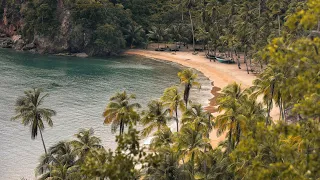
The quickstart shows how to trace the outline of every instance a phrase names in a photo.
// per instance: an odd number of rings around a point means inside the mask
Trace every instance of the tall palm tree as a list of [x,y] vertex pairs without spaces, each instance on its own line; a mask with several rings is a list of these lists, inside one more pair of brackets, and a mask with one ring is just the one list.
[[154,179],[161,180],[168,180],[185,179],[182,173],[182,169],[179,165],[179,154],[172,149],[174,148],[162,148],[157,150],[157,153],[153,154],[149,157],[153,157],[147,159],[147,166],[145,166],[146,172],[144,176],[141,178],[144,180],[156,180]]
[[160,42],[163,41],[164,37],[165,39],[166,34],[166,30],[160,26],[153,26],[147,35],[150,39],[155,40],[156,40],[158,44],[158,49],[160,46]]
[[130,104],[130,100],[136,98],[134,94],[128,95],[125,90],[123,93],[118,93],[109,99],[111,101],[108,105],[103,114],[104,119],[105,117],[104,123],[107,124],[113,123],[111,125],[112,132],[116,131],[119,126],[120,128],[120,135],[122,135],[124,131],[124,127],[128,125],[129,124],[130,126],[136,124],[136,123],[139,119],[139,115],[136,111],[136,109],[141,107],[141,105],[137,103],[134,103]]
[[270,65],[263,71],[265,72],[261,73],[257,79],[253,81],[254,86],[253,87],[254,91],[255,90],[254,94],[256,97],[263,94],[263,98],[264,102],[267,106],[267,111],[266,124],[269,125],[272,123],[270,113],[273,106],[273,100],[276,100],[276,103],[281,107],[284,103],[280,101],[282,98],[281,96],[286,93],[282,92],[285,91],[285,87],[281,87],[284,83],[286,80],[285,76],[282,72],[278,67],[271,67]]
[[174,24],[169,27],[168,32],[173,40],[177,42],[187,42],[188,40],[187,36],[188,38],[190,33],[190,32],[187,26],[183,24]]
[[154,133],[154,137],[152,139],[150,146],[153,149],[158,149],[164,147],[166,147],[171,146],[169,145],[173,143],[173,134],[170,129],[169,127],[163,127],[158,131]]
[[198,129],[198,123],[189,123],[184,125],[183,125],[179,133],[176,138],[176,140],[175,149],[179,150],[181,153],[180,158],[183,162],[189,164],[188,173],[192,178],[197,174],[195,174],[197,166],[198,165],[200,164],[200,158],[205,154],[204,149],[210,147],[209,140],[206,136],[204,131]]
[[164,105],[169,107],[170,111],[171,118],[173,115],[173,113],[175,113],[175,117],[177,129],[177,133],[179,130],[179,125],[178,112],[178,108],[180,111],[184,111],[185,110],[185,106],[182,98],[179,93],[178,88],[177,86],[173,86],[166,89],[165,90],[161,99],[164,103]]
[[205,112],[201,104],[192,104],[190,108],[185,111],[181,120],[183,124],[193,123],[197,124],[197,128],[200,132],[200,130],[206,132],[206,137],[209,138],[209,134],[212,129],[213,123],[213,117],[210,112]]
[[15,109],[16,115],[11,119],[14,120],[21,119],[24,126],[30,126],[31,128],[31,138],[34,139],[37,137],[39,131],[41,138],[46,155],[48,153],[47,152],[45,144],[43,137],[42,132],[45,128],[43,120],[45,120],[50,127],[54,126],[51,117],[57,114],[56,113],[55,111],[48,108],[41,107],[43,103],[44,99],[49,95],[47,94],[41,96],[42,91],[44,90],[37,88],[33,88],[35,89],[24,91],[25,96],[20,97],[16,100]]
[[215,125],[218,130],[218,134],[220,134],[228,130],[228,142],[229,150],[233,150],[234,149],[236,144],[239,143],[240,139],[241,131],[245,126],[244,122],[245,118],[242,113],[241,110],[241,106],[244,96],[245,92],[241,89],[241,85],[237,84],[238,83],[234,83],[229,85],[222,90],[222,93],[218,99],[219,108],[218,106],[218,108],[219,112],[223,112],[222,114],[218,115],[215,121]]
[[71,143],[73,147],[75,152],[79,155],[79,159],[84,160],[87,154],[93,150],[100,149],[104,147],[101,145],[101,141],[100,138],[93,136],[94,135],[94,131],[92,128],[87,130],[85,129],[80,129],[80,130],[76,135],[75,133],[76,140],[71,141]]
[[184,85],[185,86],[184,93],[184,99],[186,106],[187,107],[189,99],[190,91],[193,86],[197,86],[200,90],[201,87],[200,83],[196,81],[196,80],[198,76],[197,74],[193,72],[194,71],[190,69],[186,69],[178,73],[178,77],[180,78],[180,83]]
[[161,128],[167,127],[167,122],[171,119],[170,115],[169,117],[170,109],[165,108],[163,102],[156,100],[152,100],[148,105],[148,110],[143,112],[143,116],[144,115],[141,120],[141,122],[144,126],[148,126],[143,129],[142,134],[145,136],[149,135],[153,129],[157,128],[158,132]]
[[133,48],[133,44],[140,41],[141,39],[141,37],[144,32],[143,27],[139,25],[128,25],[126,29],[124,29],[125,33],[125,38],[127,39],[130,44],[130,48]]
[[60,176],[65,177],[61,179],[66,179],[67,176],[75,175],[79,170],[78,166],[76,165],[77,161],[77,156],[70,142],[62,141],[49,148],[48,154],[43,155],[40,160],[40,162],[37,168],[36,174],[40,175],[39,179],[46,179],[50,177],[54,179]]
[[190,24],[192,35],[193,46],[193,50],[195,50],[195,29],[194,22],[192,14],[192,9],[193,11],[194,6],[196,6],[196,1],[194,0],[184,0],[180,1],[180,2],[182,10],[185,9],[189,10],[188,11],[189,16]]

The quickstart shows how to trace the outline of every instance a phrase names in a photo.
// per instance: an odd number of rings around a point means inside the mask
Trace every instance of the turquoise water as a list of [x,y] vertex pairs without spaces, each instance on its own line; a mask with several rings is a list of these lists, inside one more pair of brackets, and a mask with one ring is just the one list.
[[[46,128],[44,132],[44,139],[48,147],[61,140],[71,139],[79,128],[94,128],[95,134],[101,138],[103,145],[107,148],[114,148],[115,144],[115,134],[112,134],[109,126],[103,125],[102,113],[110,97],[117,92],[125,90],[129,93],[134,93],[137,97],[136,101],[145,106],[149,100],[159,98],[165,88],[178,83],[177,72],[182,68],[177,65],[148,59],[140,57],[128,56],[106,59],[90,58],[86,59],[70,57],[64,57],[37,55],[26,53],[19,53],[7,50],[0,50],[0,179],[4,180],[25,178],[34,179],[34,170],[43,151],[40,136],[35,140],[31,140],[30,131],[29,127],[25,127],[18,121],[9,121],[14,112],[14,104],[15,100],[19,95],[23,95],[23,91],[32,87],[41,87],[51,95],[46,99],[44,105],[57,111],[57,116],[53,117],[54,125],[52,128]],[[203,87],[201,91],[193,90],[191,96],[199,102],[205,104],[210,96],[208,93],[210,88],[210,83],[205,77],[199,76]]]

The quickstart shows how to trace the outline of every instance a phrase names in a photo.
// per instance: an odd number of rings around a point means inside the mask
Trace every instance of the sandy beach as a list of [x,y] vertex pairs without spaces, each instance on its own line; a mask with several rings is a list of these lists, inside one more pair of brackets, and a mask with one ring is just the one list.
[[[253,73],[248,74],[246,70],[246,66],[241,59],[241,69],[238,68],[237,64],[227,64],[219,63],[218,61],[214,62],[207,59],[204,52],[200,52],[194,56],[191,52],[178,52],[174,53],[170,52],[163,52],[148,50],[131,49],[125,52],[125,54],[132,55],[138,55],[156,59],[164,60],[176,63],[188,67],[193,68],[203,73],[207,77],[208,77],[214,86],[211,92],[212,92],[215,97],[219,91],[230,83],[235,82],[240,83],[243,88],[251,87],[253,81],[256,77]],[[210,135],[211,144],[213,148],[217,147],[218,145],[225,137],[224,134],[218,137],[216,132],[214,129]],[[209,106],[205,108],[216,116],[215,107],[216,105],[214,100],[211,100]],[[272,118],[278,117],[278,113],[275,109],[271,113]]]

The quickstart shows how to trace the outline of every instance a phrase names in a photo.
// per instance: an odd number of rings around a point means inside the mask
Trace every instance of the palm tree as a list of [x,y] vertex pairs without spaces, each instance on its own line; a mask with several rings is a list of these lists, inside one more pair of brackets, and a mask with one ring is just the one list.
[[125,31],[125,35],[126,33],[125,37],[128,41],[130,44],[130,48],[133,48],[133,44],[140,41],[141,39],[141,37],[144,32],[143,27],[139,25],[128,25],[126,29],[124,29]]
[[45,120],[50,127],[52,127],[53,123],[51,117],[57,114],[56,113],[55,111],[47,108],[43,108],[42,106],[44,99],[49,95],[47,94],[41,96],[42,91],[44,90],[37,88],[35,88],[31,90],[28,90],[24,92],[25,96],[20,97],[16,100],[15,109],[16,115],[11,119],[14,120],[21,119],[24,126],[28,126],[28,124],[31,128],[31,138],[34,139],[37,137],[39,131],[40,132],[41,138],[46,155],[48,153],[47,152],[43,137],[42,132],[45,129],[43,120]]
[[270,125],[271,121],[270,112],[273,107],[273,100],[275,99],[277,104],[278,103],[280,107],[280,114],[285,114],[281,112],[282,111],[281,107],[283,106],[284,102],[281,102],[282,97],[281,97],[284,93],[281,92],[285,90],[285,87],[281,87],[282,83],[283,85],[285,81],[285,76],[282,72],[278,67],[272,67],[269,65],[259,76],[253,83],[254,84],[253,89],[255,90],[254,94],[257,98],[259,95],[263,95],[263,98],[264,102],[267,106],[267,110],[266,125]]
[[200,83],[196,81],[197,77],[197,74],[193,72],[194,71],[190,69],[186,69],[178,73],[178,77],[180,78],[180,83],[184,85],[185,86],[184,93],[184,99],[186,106],[186,108],[189,100],[190,91],[193,86],[197,86],[200,90],[201,86]]
[[37,167],[37,174],[41,174],[39,179],[46,179],[50,177],[54,179],[60,176],[61,178],[61,176],[66,177],[61,179],[66,179],[67,176],[75,175],[79,170],[78,166],[76,165],[77,161],[77,156],[70,142],[62,141],[54,145],[54,146],[50,147],[48,154],[46,154],[41,157],[39,165]]
[[160,46],[160,43],[164,38],[166,34],[166,30],[160,26],[153,26],[147,35],[150,39],[155,40],[157,41],[158,45],[158,50]]
[[185,106],[183,100],[180,95],[177,86],[173,86],[166,89],[165,90],[161,99],[164,103],[164,105],[169,107],[170,111],[171,118],[173,116],[173,112],[175,113],[175,117],[177,128],[177,133],[179,130],[179,124],[178,113],[178,109],[180,109],[180,111],[184,111],[185,110]]
[[182,170],[179,165],[179,154],[172,149],[174,148],[162,148],[157,150],[157,153],[150,155],[151,158],[147,158],[146,164],[147,163],[148,165],[144,167],[146,168],[146,172],[142,179],[145,180],[168,180],[185,179],[182,173]]
[[157,128],[158,132],[161,128],[167,127],[167,122],[171,119],[170,115],[169,117],[170,109],[165,108],[163,102],[156,100],[152,100],[148,105],[148,110],[143,112],[143,118],[141,119],[141,123],[145,126],[146,126],[142,132],[143,135],[146,136],[150,134],[153,129]]
[[188,163],[190,168],[189,169],[189,173],[192,178],[195,176],[196,166],[200,164],[200,158],[205,154],[204,149],[210,147],[209,140],[206,136],[204,131],[198,129],[198,123],[189,123],[184,125],[183,125],[177,137],[176,142],[175,149],[179,150],[181,153],[180,159],[183,160],[184,163]]
[[229,150],[233,150],[236,144],[239,143],[240,139],[241,131],[244,127],[244,120],[245,118],[240,110],[241,108],[242,101],[244,97],[244,92],[241,88],[241,85],[236,84],[238,83],[234,83],[229,85],[222,90],[222,93],[218,99],[219,108],[218,106],[218,108],[219,112],[223,112],[222,114],[218,115],[215,121],[215,125],[218,130],[218,134],[220,134],[228,130],[228,140]]
[[192,104],[190,108],[185,111],[181,120],[183,124],[193,123],[197,124],[197,129],[202,131],[206,132],[206,137],[209,138],[209,134],[212,129],[213,123],[213,117],[210,112],[205,112],[201,104]]
[[188,37],[190,33],[190,32],[187,28],[187,26],[183,24],[174,24],[169,27],[168,32],[173,40],[177,42],[187,42],[188,40],[187,36]]
[[112,97],[110,98],[110,102],[107,107],[103,114],[104,119],[105,117],[104,123],[107,124],[113,123],[111,125],[112,132],[116,131],[119,126],[120,128],[120,135],[122,135],[124,131],[124,127],[128,125],[129,124],[130,126],[135,125],[139,118],[139,116],[135,109],[140,108],[140,104],[136,103],[129,104],[129,100],[137,98],[133,94],[129,95],[124,91],[123,93],[118,93]]
[[169,127],[164,127],[154,133],[154,137],[152,139],[150,146],[152,149],[156,149],[168,146],[173,143],[173,134],[170,129]]
[[180,1],[182,10],[185,8],[188,10],[189,17],[191,29],[192,35],[193,46],[193,50],[195,50],[195,36],[194,23],[192,15],[192,8],[196,5],[196,1],[194,0],[182,0],[184,1]]
[[94,135],[94,131],[92,128],[87,130],[83,129],[79,129],[81,130],[76,134],[75,133],[76,140],[71,141],[71,143],[73,147],[75,152],[79,155],[79,159],[84,160],[87,154],[93,150],[100,149],[104,147],[100,144],[101,142],[101,141],[98,137],[92,136]]

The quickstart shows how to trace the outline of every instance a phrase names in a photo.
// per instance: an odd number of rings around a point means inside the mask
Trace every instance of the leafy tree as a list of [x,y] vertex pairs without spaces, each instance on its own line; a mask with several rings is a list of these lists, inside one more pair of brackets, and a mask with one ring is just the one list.
[[124,37],[123,37],[121,32],[118,30],[116,26],[110,24],[106,24],[102,26],[100,26],[98,27],[95,33],[96,35],[94,42],[94,47],[92,51],[92,54],[95,55],[109,55],[114,52],[117,52],[119,49],[124,47],[125,43]]

